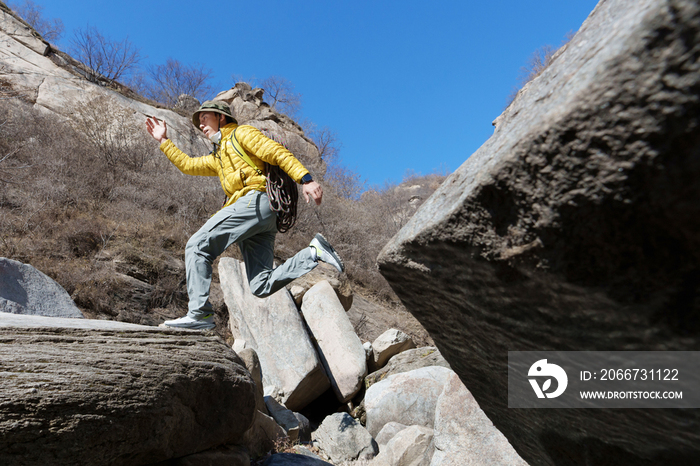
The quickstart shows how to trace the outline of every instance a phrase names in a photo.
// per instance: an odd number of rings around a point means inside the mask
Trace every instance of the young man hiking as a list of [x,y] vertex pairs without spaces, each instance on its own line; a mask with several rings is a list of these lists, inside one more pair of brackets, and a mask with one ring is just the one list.
[[[225,102],[205,101],[192,116],[192,121],[214,144],[213,152],[203,157],[191,157],[179,150],[167,136],[167,123],[151,117],[146,120],[148,133],[160,143],[160,148],[177,168],[185,174],[201,176],[218,176],[227,198],[223,208],[209,219],[188,241],[185,251],[187,286],[189,300],[187,316],[164,322],[165,326],[194,329],[214,329],[212,305],[208,302],[213,261],[234,243],[238,244],[244,259],[247,275],[252,293],[260,297],[268,296],[316,267],[318,260],[329,263],[342,272],[344,268],[342,261],[328,242],[318,233],[310,245],[273,270],[273,252],[276,233],[276,213],[270,209],[265,181],[264,164],[277,165],[298,183],[303,184],[302,191],[307,203],[312,198],[318,206],[322,202],[323,191],[320,185],[312,179],[310,173],[285,147],[266,137],[256,128],[246,125],[238,126]],[[241,155],[234,144],[234,140],[242,147],[258,170],[254,169]]]

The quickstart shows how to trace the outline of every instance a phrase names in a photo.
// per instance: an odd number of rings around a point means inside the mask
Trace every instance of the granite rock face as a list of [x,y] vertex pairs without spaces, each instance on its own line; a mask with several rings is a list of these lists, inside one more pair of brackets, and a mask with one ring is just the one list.
[[[182,457],[220,446],[239,442],[253,420],[255,409],[254,384],[239,358],[217,337],[201,332],[163,329],[113,322],[107,325],[86,319],[56,319],[44,317],[10,315],[0,327],[0,429],[0,464],[44,465],[49,464],[66,464],[143,465]],[[59,321],[60,327],[51,328],[53,320]]]
[[58,283],[33,267],[10,259],[0,257],[0,312],[68,318],[83,318],[82,314],[68,294]]
[[526,461],[534,465],[641,464],[694,464],[700,454],[700,415],[691,410],[520,410],[507,408],[507,359],[509,350],[700,350],[700,129],[700,4],[686,0],[608,0],[600,2],[575,36],[544,71],[526,87],[496,123],[495,134],[446,181],[383,250],[378,260],[380,269],[406,306],[426,328],[442,353],[487,415]]

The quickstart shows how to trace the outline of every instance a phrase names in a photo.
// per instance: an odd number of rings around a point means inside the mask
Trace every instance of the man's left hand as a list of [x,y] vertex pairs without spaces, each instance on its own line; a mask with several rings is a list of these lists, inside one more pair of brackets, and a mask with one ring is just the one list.
[[316,205],[320,205],[322,201],[323,191],[322,187],[315,181],[310,181],[312,182],[307,183],[302,186],[302,192],[304,196],[306,203],[308,203],[311,197],[315,201]]

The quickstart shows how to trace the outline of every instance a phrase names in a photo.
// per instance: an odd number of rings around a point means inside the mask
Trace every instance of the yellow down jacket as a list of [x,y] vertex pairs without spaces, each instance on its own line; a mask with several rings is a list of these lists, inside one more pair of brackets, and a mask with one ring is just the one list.
[[237,153],[231,141],[233,130],[236,129],[235,135],[237,140],[246,151],[260,171],[264,171],[264,162],[281,167],[295,182],[300,183],[303,176],[310,172],[284,146],[264,136],[262,132],[252,126],[229,123],[220,129],[222,136],[221,142],[212,153],[201,157],[191,157],[179,150],[172,141],[168,139],[161,144],[160,148],[174,165],[184,174],[199,176],[218,176],[224,191],[228,199],[223,207],[229,206],[251,190],[265,191],[265,176],[259,174],[244,160]]

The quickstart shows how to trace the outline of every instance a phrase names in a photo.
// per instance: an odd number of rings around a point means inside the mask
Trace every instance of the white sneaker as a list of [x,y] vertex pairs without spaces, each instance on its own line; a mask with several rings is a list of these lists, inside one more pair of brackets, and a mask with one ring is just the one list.
[[334,249],[321,233],[317,233],[314,239],[310,242],[310,246],[315,250],[316,254],[315,260],[320,260],[333,266],[340,272],[344,272],[344,264]]
[[194,318],[187,314],[186,316],[173,320],[165,321],[164,325],[169,327],[191,329],[211,329],[215,328],[214,318],[214,314],[208,314],[201,318]]

